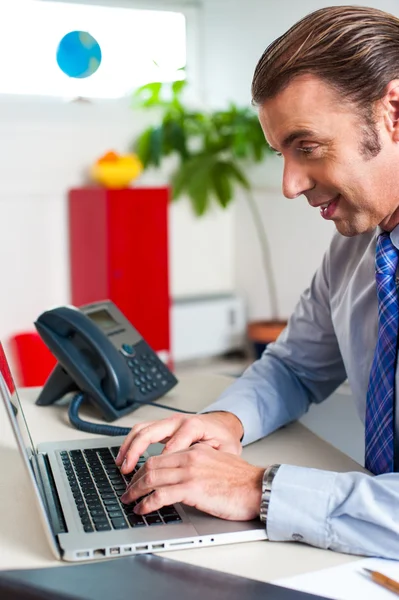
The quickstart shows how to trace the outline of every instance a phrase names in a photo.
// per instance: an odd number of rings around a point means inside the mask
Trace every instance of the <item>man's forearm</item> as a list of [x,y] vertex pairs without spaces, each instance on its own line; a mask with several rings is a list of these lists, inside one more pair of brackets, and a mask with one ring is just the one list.
[[211,405],[203,409],[203,413],[212,411],[232,413],[242,425],[244,434],[242,441],[243,445],[250,443],[265,436],[284,425],[299,418],[308,409],[309,399],[306,391],[296,377],[282,362],[272,356],[266,356],[252,364],[240,378],[236,379],[232,385],[228,387],[218,400]]

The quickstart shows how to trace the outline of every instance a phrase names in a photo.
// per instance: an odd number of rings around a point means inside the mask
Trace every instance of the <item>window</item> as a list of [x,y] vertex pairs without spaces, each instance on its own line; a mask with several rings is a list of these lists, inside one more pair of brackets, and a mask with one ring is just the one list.
[[[2,0],[0,7],[0,93],[56,96],[71,98],[79,97],[120,98],[138,86],[155,80],[168,81],[184,77],[184,73],[177,70],[186,64],[186,21],[183,13],[157,10],[144,10],[57,2],[42,2],[38,0]],[[102,53],[102,62],[96,73],[85,79],[71,79],[59,69],[56,60],[56,52],[59,42],[66,33],[74,30],[88,31],[99,42]]]

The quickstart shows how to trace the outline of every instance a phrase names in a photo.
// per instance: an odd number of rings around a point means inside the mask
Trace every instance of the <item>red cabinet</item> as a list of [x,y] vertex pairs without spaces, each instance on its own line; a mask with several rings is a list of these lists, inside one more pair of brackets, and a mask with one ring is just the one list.
[[68,193],[70,265],[72,304],[77,306],[106,298],[112,300],[138,330],[154,350],[166,352],[169,360],[170,346],[170,306],[168,260],[168,218],[169,188],[137,188],[113,190],[89,188],[73,189]]

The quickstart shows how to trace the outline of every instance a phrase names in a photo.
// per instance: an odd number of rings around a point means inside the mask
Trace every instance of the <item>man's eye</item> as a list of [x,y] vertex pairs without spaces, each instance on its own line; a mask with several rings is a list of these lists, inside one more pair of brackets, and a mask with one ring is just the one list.
[[299,146],[298,151],[304,154],[312,154],[316,149],[317,151],[317,146],[310,146],[306,147],[306,146],[304,147],[300,147]]
[[275,155],[279,157],[282,157],[282,153],[280,152],[276,152]]

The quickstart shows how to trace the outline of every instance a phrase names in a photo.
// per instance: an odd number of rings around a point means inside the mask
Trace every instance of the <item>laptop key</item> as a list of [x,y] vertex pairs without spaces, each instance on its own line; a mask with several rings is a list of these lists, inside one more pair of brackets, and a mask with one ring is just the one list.
[[95,521],[94,523],[97,531],[106,531],[111,530],[111,527],[108,522],[99,522]]
[[101,494],[102,493],[110,493],[112,492],[112,488],[110,484],[107,482],[108,483],[103,482],[105,483],[99,483],[98,486],[97,486]]
[[113,502],[117,502],[117,498],[114,493],[107,493],[101,495],[101,500],[102,500],[104,504],[112,503]]
[[82,453],[81,450],[71,450],[70,452],[70,456],[74,458],[77,458],[82,457]]
[[108,512],[108,516],[112,521],[112,519],[123,518],[123,512],[121,511],[111,510],[106,512]]
[[91,481],[89,482],[81,482],[81,488],[84,494],[90,493],[91,492],[95,492],[96,490],[94,483]]
[[114,494],[113,498],[103,498],[103,504],[106,506],[110,506],[114,505],[119,506],[119,503],[117,499]]
[[99,517],[105,517],[106,515],[105,511],[101,509],[102,510],[96,509],[91,509],[89,506],[90,513],[92,517],[96,519]]
[[163,524],[163,522],[160,516],[153,516],[145,515],[146,520],[148,525],[152,525]]
[[99,502],[91,503],[87,502],[89,503],[87,505],[91,513],[92,512],[97,510],[98,511],[102,511],[103,513],[103,507],[101,503]]
[[91,523],[91,518],[90,520],[89,514],[87,511],[85,514],[81,514],[80,517],[80,519],[82,523],[82,525],[86,525],[87,523]]
[[124,484],[124,480],[122,476],[119,474],[109,474],[109,479],[111,482],[113,486],[120,484]]
[[128,524],[126,523],[125,519],[121,518],[117,518],[115,519],[111,519],[112,525],[114,529],[124,529],[128,528]]
[[90,482],[90,483],[92,482],[92,478],[89,472],[85,473],[81,473],[79,472],[77,473],[79,482]]
[[87,501],[94,500],[99,500],[100,498],[100,497],[95,489],[84,494],[84,496]]
[[135,514],[134,511],[135,503],[132,504],[124,505],[122,507],[124,513],[127,514]]
[[127,515],[127,519],[129,523],[132,527],[141,526],[146,526],[146,524],[143,518],[139,515]]
[[181,515],[175,514],[177,515],[169,515],[163,516],[163,519],[165,523],[171,523],[176,522],[174,523],[181,522],[182,520],[180,516]]
[[174,506],[163,506],[159,511],[159,513],[162,515],[160,516],[178,515],[178,513]]

